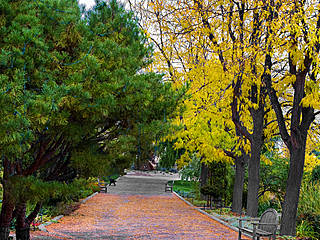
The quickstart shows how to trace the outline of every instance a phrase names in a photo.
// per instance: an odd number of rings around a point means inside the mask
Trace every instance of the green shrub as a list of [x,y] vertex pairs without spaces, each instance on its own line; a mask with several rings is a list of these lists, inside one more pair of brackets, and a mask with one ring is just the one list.
[[311,214],[320,216],[320,200],[319,202],[320,196],[320,184],[318,183],[308,183],[304,182],[301,187],[300,198],[299,204],[299,208],[298,210],[300,215]]
[[104,177],[106,176],[102,177],[102,180],[108,184],[110,183],[110,179],[115,179],[119,178],[119,174],[114,174],[106,177]]
[[[177,181],[174,181],[173,190],[175,191],[182,192],[194,192],[195,188],[195,185],[198,184],[194,181],[179,180],[175,180]],[[173,181],[169,181],[169,183],[172,183]]]
[[281,208],[280,203],[276,200],[266,200],[268,201],[264,201],[260,203],[259,202],[258,212],[258,216],[261,216],[263,212],[267,210],[268,208],[272,208],[279,212],[280,212]]
[[80,206],[80,203],[78,202],[60,202],[55,206],[51,206],[47,208],[47,214],[51,216],[64,215],[70,215],[73,211],[77,210]]
[[195,199],[193,200],[193,204],[194,206],[203,207],[205,204],[206,206],[207,201],[205,200],[201,200]]
[[100,191],[100,187],[98,185],[94,184],[90,184],[90,189],[91,187],[92,192],[99,192]]
[[263,189],[267,189],[267,192],[271,193],[278,201],[284,201],[284,199],[286,188],[286,181],[288,177],[288,173],[289,167],[288,163],[289,160],[280,156],[276,150],[270,152],[265,146],[264,151],[264,156],[272,162],[271,166],[267,164],[263,161],[261,162],[260,171],[260,191],[263,191]]
[[313,226],[307,221],[302,220],[300,224],[296,227],[297,237],[302,238],[310,239],[311,240],[315,239],[319,239],[320,234],[315,231],[314,230]]
[[100,190],[99,186],[95,185],[94,180],[88,180],[81,178],[79,179],[75,179],[72,183],[68,184],[63,184],[59,190],[58,188],[58,193],[48,201],[44,204],[43,208],[46,215],[54,216],[62,214],[67,216],[71,212],[78,208],[78,204],[77,202],[81,199],[85,198],[95,192]]
[[180,171],[182,181],[183,180],[199,180],[200,174],[201,164],[200,160],[202,159],[199,157],[198,158],[196,153],[194,153],[191,157],[191,162]]
[[223,190],[225,190],[220,187],[222,186],[214,185],[206,185],[202,187],[201,187],[200,191],[203,195],[207,196],[211,196],[216,199],[217,199],[222,196]]
[[208,174],[208,178],[206,184],[206,185],[211,186],[212,186],[210,190],[209,187],[203,186],[208,189],[204,189],[201,191],[205,191],[207,190],[211,193],[206,195],[210,195],[216,199],[221,198],[227,206],[231,203],[232,199],[232,195],[233,189],[232,185],[233,177],[232,179],[233,170],[230,165],[224,162],[218,162],[214,161],[209,163],[208,164],[209,171]]
[[320,203],[319,198],[320,200],[320,184],[315,182],[308,182],[304,181],[301,187],[301,188],[299,204],[298,211],[298,221],[302,223],[302,221],[307,221],[312,227],[315,232],[320,235]]
[[316,166],[313,170],[311,174],[311,179],[313,182],[320,181],[320,165]]

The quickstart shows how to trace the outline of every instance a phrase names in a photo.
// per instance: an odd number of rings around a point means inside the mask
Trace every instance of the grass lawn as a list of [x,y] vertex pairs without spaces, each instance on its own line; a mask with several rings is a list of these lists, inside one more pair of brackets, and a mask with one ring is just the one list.
[[[197,190],[196,189],[199,184],[198,182],[194,181],[176,180],[175,179],[173,187],[173,191],[178,192],[193,193]],[[174,181],[169,181],[169,183],[172,183]]]

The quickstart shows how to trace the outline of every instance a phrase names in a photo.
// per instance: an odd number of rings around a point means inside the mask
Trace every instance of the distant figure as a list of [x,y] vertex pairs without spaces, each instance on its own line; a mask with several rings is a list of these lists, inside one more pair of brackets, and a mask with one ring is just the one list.
[[109,178],[109,183],[110,181],[109,185],[110,187],[112,183],[115,187],[116,185],[116,180],[111,178]]

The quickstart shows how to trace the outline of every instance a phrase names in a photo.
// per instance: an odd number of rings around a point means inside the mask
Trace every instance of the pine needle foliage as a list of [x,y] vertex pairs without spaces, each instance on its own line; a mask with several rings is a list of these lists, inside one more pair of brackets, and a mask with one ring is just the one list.
[[[52,191],[63,192],[58,189],[80,176],[85,177],[106,175],[112,172],[120,172],[132,162],[138,153],[137,148],[140,141],[136,129],[143,129],[147,136],[150,132],[147,144],[152,145],[156,135],[161,135],[167,127],[158,126],[171,124],[162,120],[163,112],[167,112],[168,116],[173,115],[183,92],[172,90],[170,84],[163,81],[162,76],[154,73],[147,73],[144,69],[151,63],[152,48],[146,44],[146,38],[133,16],[114,0],[106,2],[97,0],[97,6],[87,12],[80,8],[76,0],[40,0],[12,1],[0,0],[0,151],[3,170],[3,204],[0,221],[0,227],[6,228],[12,217],[13,210],[17,209],[17,215],[26,213],[22,210],[28,202],[40,203],[53,195]],[[17,221],[17,229],[23,228],[30,223],[27,217],[25,221]]]

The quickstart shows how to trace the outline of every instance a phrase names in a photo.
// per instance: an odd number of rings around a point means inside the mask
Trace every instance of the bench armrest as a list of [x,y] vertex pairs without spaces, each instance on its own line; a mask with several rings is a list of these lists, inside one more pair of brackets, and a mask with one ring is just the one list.
[[278,225],[279,226],[281,225],[278,223],[266,223],[252,222],[253,226],[253,228],[257,228],[259,226],[274,226],[276,227],[274,231],[273,232],[274,235],[278,229]]
[[254,222],[251,224],[260,225],[265,225],[266,226],[271,225],[271,226],[275,225],[279,225],[279,223],[264,223]]
[[259,221],[260,218],[237,218],[237,220],[242,221]]
[[242,228],[242,223],[243,221],[248,222],[259,221],[259,218],[238,218],[239,223],[239,227]]
[[242,222],[250,222],[259,221],[259,218],[238,218],[239,223],[239,227],[242,227]]

